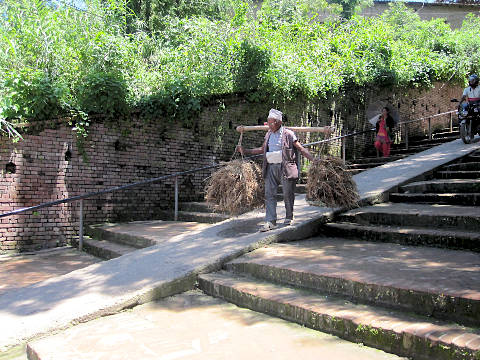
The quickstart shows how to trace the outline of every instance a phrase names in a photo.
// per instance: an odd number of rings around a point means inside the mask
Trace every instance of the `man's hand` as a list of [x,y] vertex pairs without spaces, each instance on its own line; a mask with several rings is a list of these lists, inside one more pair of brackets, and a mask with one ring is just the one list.
[[236,151],[237,151],[242,155],[244,155],[245,151],[246,150],[242,147],[244,146],[238,145],[236,147]]
[[333,126],[326,126],[326,132],[324,132],[328,135],[332,134],[335,130],[335,127]]

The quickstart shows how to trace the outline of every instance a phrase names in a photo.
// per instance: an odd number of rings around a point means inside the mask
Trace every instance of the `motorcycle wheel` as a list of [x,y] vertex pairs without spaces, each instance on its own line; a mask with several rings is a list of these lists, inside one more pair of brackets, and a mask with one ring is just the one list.
[[467,125],[466,122],[462,122],[460,125],[460,135],[462,140],[465,144],[469,144],[472,142],[473,136],[471,126],[471,120]]

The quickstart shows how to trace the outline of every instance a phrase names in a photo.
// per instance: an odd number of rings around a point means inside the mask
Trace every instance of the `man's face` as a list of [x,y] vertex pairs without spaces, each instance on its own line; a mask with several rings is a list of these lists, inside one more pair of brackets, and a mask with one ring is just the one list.
[[267,124],[270,130],[270,131],[275,132],[281,127],[281,121],[277,120],[278,119],[270,118],[270,116],[267,120]]

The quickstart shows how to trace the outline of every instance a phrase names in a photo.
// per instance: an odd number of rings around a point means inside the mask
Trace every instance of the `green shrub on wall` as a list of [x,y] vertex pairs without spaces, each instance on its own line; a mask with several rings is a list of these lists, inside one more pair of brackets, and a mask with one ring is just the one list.
[[77,90],[78,104],[81,110],[89,114],[104,114],[110,119],[126,115],[129,109],[127,102],[127,96],[128,92],[127,85],[121,74],[117,72],[111,72],[107,73],[95,71],[87,75],[81,82]]
[[3,117],[7,119],[15,119],[22,118],[42,120],[46,120],[54,118],[61,114],[64,108],[62,101],[66,89],[53,80],[52,76],[40,70],[23,69],[19,72],[12,72],[8,74],[3,86],[5,90],[5,95],[3,99]]

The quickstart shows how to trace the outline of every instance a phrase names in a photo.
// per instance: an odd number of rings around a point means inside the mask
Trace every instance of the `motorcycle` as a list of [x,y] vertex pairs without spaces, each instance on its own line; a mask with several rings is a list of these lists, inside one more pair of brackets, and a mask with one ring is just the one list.
[[458,117],[460,132],[460,136],[462,140],[466,144],[472,143],[475,134],[480,134],[480,102],[475,102],[473,103],[460,103],[458,106]]

